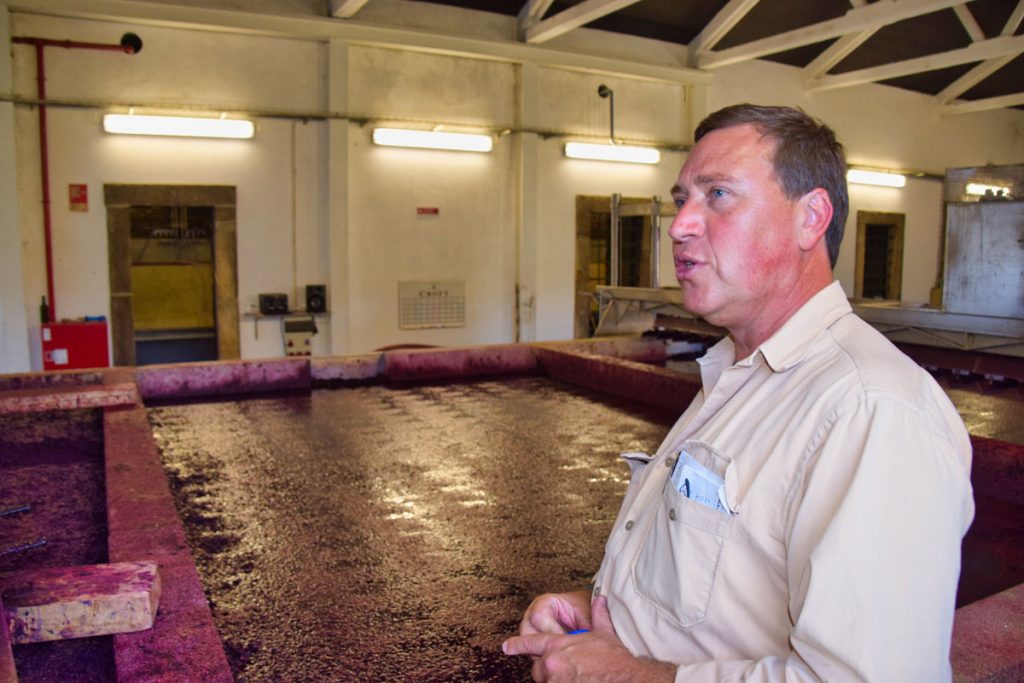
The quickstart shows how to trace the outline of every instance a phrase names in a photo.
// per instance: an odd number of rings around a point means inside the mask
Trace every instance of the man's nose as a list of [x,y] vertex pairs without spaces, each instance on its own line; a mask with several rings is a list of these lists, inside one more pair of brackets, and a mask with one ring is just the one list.
[[704,224],[702,212],[698,208],[693,200],[689,200],[680,206],[668,230],[668,235],[673,241],[678,242],[686,238],[700,236],[704,231]]

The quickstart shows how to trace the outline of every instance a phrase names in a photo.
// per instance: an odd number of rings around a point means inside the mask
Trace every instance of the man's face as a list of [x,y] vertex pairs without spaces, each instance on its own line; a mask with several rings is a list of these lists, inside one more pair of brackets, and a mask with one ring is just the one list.
[[800,250],[796,243],[800,211],[798,202],[787,198],[773,175],[772,159],[774,140],[764,137],[750,124],[714,130],[702,138],[692,151],[680,172],[673,194],[678,211],[669,229],[677,278],[681,287],[684,307],[690,312],[731,331],[761,327],[764,320],[778,313],[789,287],[798,273]]

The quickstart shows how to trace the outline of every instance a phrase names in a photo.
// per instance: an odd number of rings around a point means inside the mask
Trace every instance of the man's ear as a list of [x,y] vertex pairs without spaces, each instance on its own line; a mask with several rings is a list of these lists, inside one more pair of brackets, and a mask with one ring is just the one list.
[[804,195],[798,202],[798,244],[803,251],[810,251],[824,236],[832,219],[834,211],[832,203],[827,191],[820,187],[812,190]]

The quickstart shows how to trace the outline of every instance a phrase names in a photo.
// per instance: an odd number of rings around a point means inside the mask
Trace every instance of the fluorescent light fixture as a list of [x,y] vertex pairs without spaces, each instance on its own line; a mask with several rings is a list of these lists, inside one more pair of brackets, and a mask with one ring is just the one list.
[[998,185],[992,185],[977,183],[967,183],[965,190],[966,194],[976,196],[985,196],[987,191],[991,195],[999,196],[1002,193],[1008,195],[1011,187]]
[[847,180],[852,183],[898,188],[904,187],[906,183],[906,177],[900,174],[876,171],[872,171],[859,169],[849,169],[847,173]]
[[647,164],[657,164],[660,160],[660,151],[653,148],[622,145],[598,144],[574,142],[566,142],[564,150],[565,155],[570,158],[592,160]]
[[373,142],[377,145],[460,151],[489,152],[493,146],[493,139],[488,135],[388,128],[376,128],[373,132]]
[[106,114],[103,119],[104,130],[109,133],[143,135],[175,136],[243,139],[252,138],[254,134],[254,124],[251,120],[221,118],[143,115],[129,114]]

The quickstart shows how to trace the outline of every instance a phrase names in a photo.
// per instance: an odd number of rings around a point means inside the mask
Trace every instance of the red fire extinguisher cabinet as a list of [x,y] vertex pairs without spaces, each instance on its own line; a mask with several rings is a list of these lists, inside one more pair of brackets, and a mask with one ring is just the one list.
[[45,370],[85,369],[109,366],[107,321],[90,321],[88,322],[67,322],[42,324],[42,333],[43,366]]

